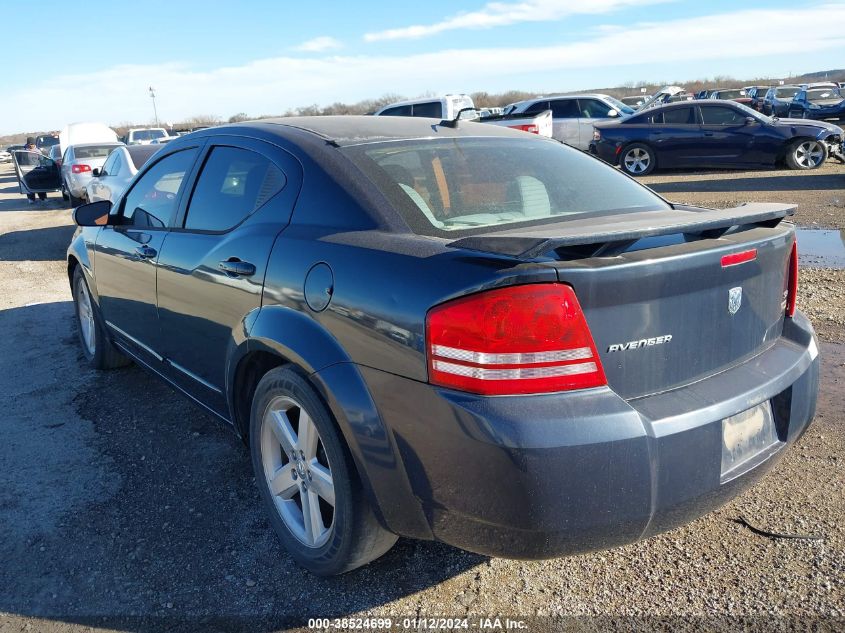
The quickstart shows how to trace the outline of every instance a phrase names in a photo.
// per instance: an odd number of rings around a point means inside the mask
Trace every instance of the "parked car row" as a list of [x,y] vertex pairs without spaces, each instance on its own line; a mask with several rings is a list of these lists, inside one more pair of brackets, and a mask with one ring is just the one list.
[[713,167],[747,168],[783,164],[789,168],[806,170],[818,168],[832,155],[843,162],[843,131],[840,127],[821,121],[801,121],[772,118],[734,101],[708,99],[666,105],[639,111],[633,115],[617,121],[595,123],[591,151],[632,176],[643,176],[660,167],[684,168]]

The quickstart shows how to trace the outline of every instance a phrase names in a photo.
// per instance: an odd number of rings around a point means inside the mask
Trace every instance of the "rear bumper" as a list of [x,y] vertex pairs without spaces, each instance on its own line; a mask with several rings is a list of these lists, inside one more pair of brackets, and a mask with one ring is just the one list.
[[[390,490],[408,489],[413,498],[376,498],[388,528],[404,533],[389,521],[392,508],[416,509],[421,515],[408,523],[425,522],[434,538],[464,549],[490,555],[519,558],[544,558],[622,545],[680,525],[719,507],[760,478],[805,430],[815,414],[820,362],[810,321],[799,313],[784,325],[784,334],[773,347],[741,365],[684,388],[627,402],[608,388],[542,396],[486,398],[445,390],[368,368],[359,368],[396,449],[395,467],[379,473],[404,482]],[[722,419],[766,401],[771,400],[780,443],[767,457],[753,460],[742,475],[721,483]]]
[[618,163],[617,144],[604,141],[600,141],[598,142],[593,142],[590,146],[590,153],[596,156],[606,162],[612,165],[617,165]]

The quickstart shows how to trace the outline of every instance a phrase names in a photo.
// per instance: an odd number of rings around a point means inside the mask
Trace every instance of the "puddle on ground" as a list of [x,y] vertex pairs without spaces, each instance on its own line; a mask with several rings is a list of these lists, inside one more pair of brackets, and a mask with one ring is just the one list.
[[805,229],[798,228],[797,232],[799,259],[799,264],[808,267],[814,267],[845,268],[845,230]]

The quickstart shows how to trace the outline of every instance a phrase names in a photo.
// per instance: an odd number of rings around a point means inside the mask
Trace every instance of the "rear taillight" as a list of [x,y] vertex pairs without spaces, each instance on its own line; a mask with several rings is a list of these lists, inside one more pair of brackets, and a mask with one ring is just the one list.
[[793,317],[796,310],[798,281],[798,263],[797,240],[793,242],[786,273],[786,288],[784,292],[785,308],[785,313],[787,317]]
[[561,284],[532,284],[495,289],[460,298],[435,307],[429,311],[426,322],[427,347],[430,383],[484,395],[499,395],[543,393],[603,386],[607,383],[593,339],[572,287]]
[[539,126],[532,124],[525,125],[521,125],[509,126],[515,129],[535,134],[539,134]]
[[90,165],[84,164],[74,164],[71,168],[72,173],[77,174],[91,171]]

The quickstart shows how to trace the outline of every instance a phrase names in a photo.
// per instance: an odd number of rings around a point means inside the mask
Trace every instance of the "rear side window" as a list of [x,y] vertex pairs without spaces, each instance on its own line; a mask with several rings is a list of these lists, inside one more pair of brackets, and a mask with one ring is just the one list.
[[702,120],[704,125],[735,125],[744,124],[746,116],[742,112],[723,106],[713,106],[711,107],[701,107]]
[[578,106],[578,100],[574,99],[570,99],[568,100],[554,100],[550,102],[551,108],[553,112],[553,118],[577,118],[581,115]]
[[169,155],[151,167],[135,184],[124,199],[121,225],[148,228],[164,228],[170,224],[175,216],[179,195],[183,187],[186,175],[192,167],[197,154],[197,149],[188,149]]
[[286,179],[281,170],[265,157],[255,152],[239,148],[220,146],[213,149],[207,159],[200,174],[188,207],[185,225],[186,229],[218,232],[227,230],[235,226],[284,188]]
[[381,116],[412,116],[412,105],[404,105],[391,108],[389,108],[381,113]]
[[693,109],[692,107],[680,107],[663,111],[663,123],[668,124],[695,124],[696,122]]
[[421,139],[344,147],[342,151],[372,180],[412,229],[419,234],[444,236],[461,232],[479,231],[526,222],[552,221],[605,213],[619,213],[647,209],[661,210],[669,208],[659,197],[626,177],[613,168],[576,150],[556,142],[534,139],[464,137],[448,139]]
[[531,105],[525,109],[524,114],[538,114],[550,109],[549,102],[547,101],[540,101]]
[[412,110],[414,117],[442,118],[442,105],[438,100],[436,102],[431,102],[418,104],[414,104]]

